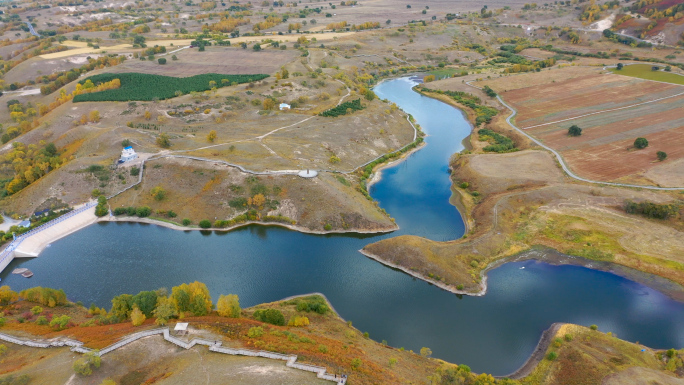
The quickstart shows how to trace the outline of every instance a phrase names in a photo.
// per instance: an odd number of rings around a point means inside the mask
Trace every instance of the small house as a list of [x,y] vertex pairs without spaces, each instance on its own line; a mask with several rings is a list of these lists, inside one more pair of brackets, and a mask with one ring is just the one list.
[[138,158],[138,156],[131,146],[130,146],[123,148],[119,163],[122,163],[134,160]]
[[25,220],[21,222],[17,225],[20,227],[26,228],[30,228],[31,224],[31,222],[29,220]]
[[285,103],[281,103],[279,106],[279,108],[281,111],[286,110],[290,110],[291,108],[291,106],[289,104]]

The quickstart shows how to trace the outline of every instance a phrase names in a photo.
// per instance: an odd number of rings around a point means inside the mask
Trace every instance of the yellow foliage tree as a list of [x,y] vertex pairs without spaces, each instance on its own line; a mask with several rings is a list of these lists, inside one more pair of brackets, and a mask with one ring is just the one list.
[[288,323],[288,326],[293,326],[298,327],[307,326],[311,323],[310,322],[307,316],[295,316],[291,317]]
[[143,324],[146,319],[146,317],[144,313],[139,309],[137,305],[134,305],[134,307],[131,313],[131,320],[133,325],[135,326],[139,326]]
[[275,104],[276,104],[275,100],[270,98],[266,98],[263,102],[263,106],[264,110],[272,110],[275,108]]
[[100,120],[100,116],[99,111],[95,110],[94,110],[90,112],[89,117],[90,122],[99,122]]
[[218,300],[217,305],[217,311],[220,316],[235,318],[239,318],[240,316],[241,310],[238,296],[233,294],[227,295],[221,295]]
[[151,114],[149,110],[146,110],[144,114],[144,118],[147,120],[150,120],[151,118]]
[[17,300],[19,295],[15,292],[11,290],[9,286],[5,285],[5,286],[0,287],[0,305],[6,305]]
[[214,142],[217,137],[217,132],[215,130],[211,130],[207,137],[207,140],[210,142]]
[[80,124],[84,124],[88,123],[88,117],[84,114],[83,114],[80,119]]
[[250,198],[248,200],[250,205],[256,207],[262,207],[265,202],[265,198],[263,194],[257,194]]

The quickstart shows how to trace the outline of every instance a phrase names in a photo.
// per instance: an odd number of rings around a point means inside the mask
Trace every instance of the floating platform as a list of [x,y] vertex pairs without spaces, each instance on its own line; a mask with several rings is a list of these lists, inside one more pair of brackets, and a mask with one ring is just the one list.
[[317,171],[306,169],[308,170],[303,170],[298,173],[298,176],[305,178],[313,178],[317,176]]
[[18,268],[14,270],[13,269],[12,274],[16,274],[21,275],[26,278],[29,278],[33,276],[33,274],[29,269],[25,268]]

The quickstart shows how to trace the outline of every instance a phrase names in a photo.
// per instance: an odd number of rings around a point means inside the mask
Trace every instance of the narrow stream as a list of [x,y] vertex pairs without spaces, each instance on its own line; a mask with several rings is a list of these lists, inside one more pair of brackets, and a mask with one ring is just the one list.
[[[367,244],[402,234],[414,234],[441,241],[462,237],[464,227],[460,214],[448,201],[451,194],[447,171],[449,156],[462,149],[461,140],[470,133],[471,127],[460,111],[439,101],[421,96],[410,89],[415,84],[406,78],[382,82],[375,90],[379,97],[391,100],[413,115],[428,135],[425,147],[409,156],[407,160],[383,171],[381,180],[371,188],[371,193],[396,220],[402,229],[386,235],[309,235],[276,227],[250,226],[226,233],[179,232],[154,225],[131,223],[106,223],[92,225],[53,244],[37,258],[14,261],[0,276],[2,282],[17,290],[37,285],[64,289],[72,300],[109,307],[111,298],[115,295],[172,286],[197,280],[206,283],[214,296],[230,293],[238,294],[244,307],[303,293],[323,292],[342,316],[377,341],[387,340],[390,345],[418,351],[422,346],[431,348],[434,356],[451,362],[470,365],[474,371],[505,375],[517,369],[531,354],[542,332],[554,322],[569,322],[587,325],[596,324],[604,331],[612,331],[622,338],[657,348],[684,347],[684,304],[674,301],[657,291],[613,274],[570,265],[555,266],[533,260],[506,264],[490,272],[488,293],[482,297],[459,297],[369,259],[357,252]],[[30,268],[35,274],[30,280],[9,273],[18,266]]]

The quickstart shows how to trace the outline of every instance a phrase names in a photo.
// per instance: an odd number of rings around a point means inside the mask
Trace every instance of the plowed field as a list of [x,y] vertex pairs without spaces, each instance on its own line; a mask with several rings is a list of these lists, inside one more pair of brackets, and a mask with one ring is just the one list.
[[[664,186],[675,186],[684,174],[684,170],[666,166],[684,157],[684,87],[656,82],[610,75],[588,75],[553,83],[517,89],[500,93],[506,102],[518,111],[516,125],[539,139],[547,145],[559,151],[574,172],[583,177],[603,181],[629,181],[649,182],[645,174],[650,171],[667,171],[671,178],[658,178],[657,183]],[[636,137],[646,137],[650,145],[641,151],[632,146]],[[570,125],[577,125],[583,129],[581,137],[571,137],[566,134]],[[660,163],[656,156],[657,151],[667,152],[667,159]]]

